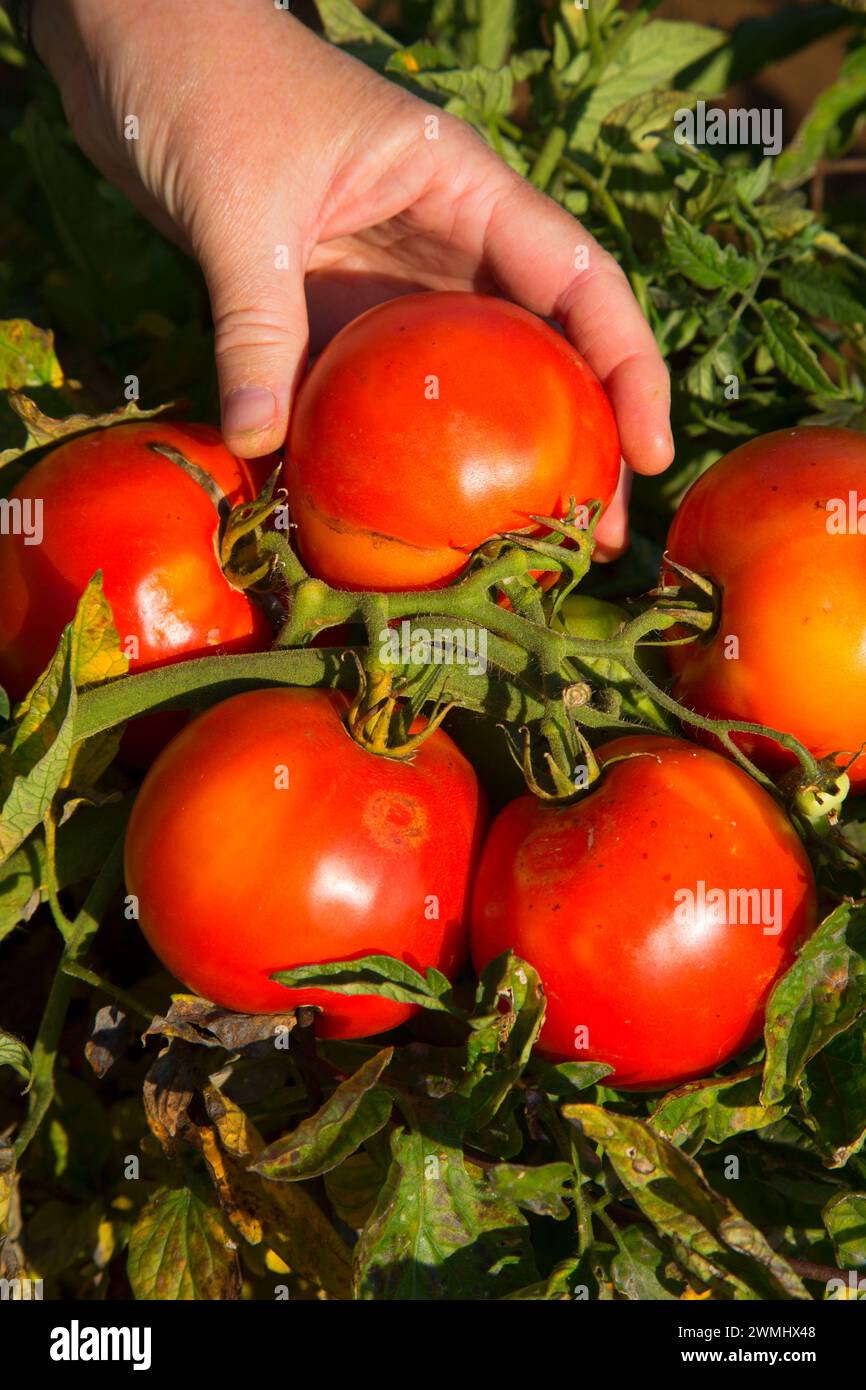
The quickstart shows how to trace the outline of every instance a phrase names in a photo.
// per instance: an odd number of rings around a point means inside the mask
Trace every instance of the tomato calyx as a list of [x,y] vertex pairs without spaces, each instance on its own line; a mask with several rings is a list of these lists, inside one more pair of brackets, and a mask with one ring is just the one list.
[[285,489],[275,487],[280,469],[276,469],[269,477],[260,495],[252,503],[239,503],[221,521],[218,536],[218,557],[222,571],[231,586],[241,591],[273,589],[278,581],[279,573],[278,559],[273,550],[262,543],[261,531],[285,504]]
[[[412,687],[410,683],[395,677],[394,670],[369,659],[364,663],[352,648],[345,653],[355,662],[359,677],[358,688],[346,714],[345,726],[356,743],[370,753],[400,761],[411,760],[423,744],[439,727],[456,702],[444,699],[442,689],[434,696],[431,686],[439,679],[437,673],[429,673]],[[432,695],[435,699],[433,712],[425,718],[421,728],[416,728],[422,707],[430,701]]]

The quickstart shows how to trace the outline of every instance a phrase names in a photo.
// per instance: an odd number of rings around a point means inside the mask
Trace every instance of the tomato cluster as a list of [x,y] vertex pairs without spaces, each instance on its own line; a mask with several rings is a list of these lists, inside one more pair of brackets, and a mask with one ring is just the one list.
[[[455,980],[471,958],[477,971],[510,949],[538,970],[547,998],[539,1052],[549,1060],[607,1062],[615,1087],[659,1089],[709,1072],[756,1042],[770,991],[816,923],[816,881],[799,833],[769,790],[717,749],[664,733],[638,732],[595,748],[596,780],[562,805],[525,794],[507,801],[490,824],[478,772],[444,729],[432,729],[411,757],[372,753],[347,731],[348,700],[331,690],[281,687],[254,690],[219,703],[181,729],[155,759],[137,796],[126,839],[126,881],[147,941],[174,976],[218,1005],[256,1014],[318,1004],[323,1037],[364,1038],[406,1023],[414,1008],[387,995],[286,987],[272,977],[295,966],[388,955]],[[602,387],[567,339],[515,305],[473,294],[430,293],[398,299],[367,313],[339,333],[308,373],[297,399],[282,472],[299,553],[310,574],[341,590],[428,591],[451,582],[482,543],[505,532],[544,536],[539,518],[562,517],[577,503],[610,503],[620,464],[616,422]],[[667,646],[675,696],[688,711],[768,726],[736,737],[746,754],[776,775],[792,764],[770,730],[792,732],[815,758],[848,767],[855,787],[866,785],[866,559],[855,499],[866,473],[866,439],[843,430],[804,428],[753,440],[710,468],[683,500],[668,538],[667,586],[693,570],[712,581],[717,613],[709,633]],[[214,489],[231,505],[255,499],[265,471],[235,459],[207,427],[141,423],[79,437],[41,458],[14,491],[45,506],[43,544],[6,536],[0,544],[0,682],[20,700],[45,667],[83,588],[98,569],[133,671],[210,653],[268,648],[272,629],[257,601],[232,587],[219,567]],[[570,675],[609,686],[626,717],[652,724],[651,708],[620,661],[591,657]],[[548,618],[554,633],[610,637],[628,614],[575,596]],[[165,743],[166,726],[151,727],[150,744]]]

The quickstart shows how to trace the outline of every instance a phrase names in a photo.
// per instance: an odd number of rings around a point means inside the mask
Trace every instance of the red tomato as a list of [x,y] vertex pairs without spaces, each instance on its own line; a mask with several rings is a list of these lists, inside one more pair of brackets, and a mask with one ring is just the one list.
[[314,574],[342,588],[417,589],[441,585],[460,572],[473,548],[500,531],[530,526],[531,515],[562,515],[570,500],[609,503],[618,480],[620,441],[609,401],[592,371],[568,341],[530,313],[500,299],[461,292],[428,292],[395,299],[370,310],[344,328],[321,354],[301,386],[292,419],[284,476],[303,558]]
[[[539,970],[548,1005],[539,1051],[556,1061],[595,1060],[614,1066],[613,1084],[621,1088],[662,1089],[712,1071],[758,1038],[770,987],[793,960],[796,947],[815,926],[815,884],[809,861],[793,827],[767,793],[736,766],[712,751],[670,737],[640,735],[616,739],[598,752],[606,767],[596,788],[574,805],[555,809],[527,796],[508,804],[492,825],[479,863],[472,908],[472,954],[478,970],[509,947]],[[735,895],[757,891],[749,901]]]
[[316,989],[289,990],[268,976],[290,966],[389,953],[422,970],[432,965],[450,976],[464,959],[469,888],[483,820],[482,794],[472,769],[447,736],[436,730],[409,764],[376,756],[355,745],[342,724],[346,699],[329,691],[280,688],[245,693],[218,705],[194,721],[162,752],[142,785],[128,828],[125,859],[128,890],[138,897],[141,928],[160,960],[186,985],[219,1005],[247,1012],[277,1012],[305,1003],[325,1008],[318,1032],[327,1037],[362,1037],[395,1027],[414,1012],[408,1005],[373,996],[343,996]]
[[[253,500],[262,482],[253,466],[232,456],[213,427],[159,422],[125,424],[77,437],[46,454],[13,489],[12,498],[41,500],[43,536],[39,544],[29,544],[23,534],[0,537],[0,682],[14,700],[21,699],[49,663],[64,626],[72,619],[78,598],[95,572],[102,569],[104,588],[132,673],[194,656],[263,649],[270,645],[271,628],[259,606],[227,584],[213,546],[219,517],[204,488],[175,463],[147,447],[156,442],[173,447],[212,478],[230,504]],[[127,761],[146,764],[185,715],[151,716],[128,729],[122,750]]]
[[[687,492],[671,526],[666,548],[672,559],[711,578],[722,592],[719,628],[709,639],[667,648],[677,700],[700,713],[758,722],[797,737],[820,759],[836,753],[843,765],[866,739],[866,438],[862,433],[834,428],[806,427],[776,432],[748,442],[714,464]],[[794,764],[794,757],[767,739],[736,735],[739,746],[769,771],[780,771]],[[859,757],[850,774],[853,788],[866,791],[866,757]]]

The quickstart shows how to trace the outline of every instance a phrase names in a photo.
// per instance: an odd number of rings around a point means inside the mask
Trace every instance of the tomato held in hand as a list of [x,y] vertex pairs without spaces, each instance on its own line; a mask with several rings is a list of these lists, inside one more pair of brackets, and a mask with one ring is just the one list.
[[321,1036],[362,1037],[395,1027],[414,1011],[407,1005],[375,996],[344,996],[317,989],[289,989],[270,979],[271,973],[297,965],[389,953],[421,970],[433,965],[450,977],[465,957],[469,890],[484,816],[482,794],[472,769],[447,736],[438,729],[408,763],[373,755],[354,743],[342,724],[346,700],[334,692],[283,688],[245,693],[213,708],[186,727],[153,764],[136,801],[127,833],[125,860],[128,889],[138,898],[141,928],[158,957],[186,985],[217,1004],[244,1012],[277,1012],[303,1004],[322,1005]]
[[722,756],[679,739],[640,734],[617,739],[597,752],[605,770],[598,785],[576,804],[556,809],[524,796],[508,805],[495,820],[482,851],[472,905],[472,953],[477,970],[510,947],[538,970],[547,995],[547,1010],[539,1050],[556,1061],[595,1060],[614,1066],[611,1084],[624,1088],[662,1089],[712,1071],[758,1038],[769,991],[815,923],[816,894],[812,870],[798,836],[779,807],[756,782]]
[[561,516],[570,502],[610,501],[619,476],[620,446],[612,409],[594,373],[568,341],[527,311],[497,298],[459,292],[430,292],[397,298],[368,311],[337,334],[304,379],[294,410],[284,472],[302,557],[313,574],[343,588],[417,589],[442,585],[460,572],[472,550],[499,531],[531,527],[531,515]]
[[[677,700],[700,713],[755,722],[795,735],[819,759],[835,754],[841,766],[866,742],[866,438],[860,432],[811,426],[781,431],[751,440],[711,466],[686,494],[671,527],[666,549],[671,558],[713,580],[721,592],[719,624],[711,637],[667,648]],[[781,771],[794,764],[793,756],[766,738],[735,734],[738,745],[769,771]],[[866,791],[866,759],[863,755],[849,771],[853,788]]]
[[[64,626],[72,619],[79,597],[96,571],[102,570],[104,590],[132,673],[193,656],[264,649],[270,644],[271,628],[259,606],[231,587],[221,572],[214,546],[219,516],[205,489],[177,463],[152,449],[154,444],[173,448],[210,477],[230,505],[254,499],[264,478],[227,450],[214,427],[153,421],[120,425],[72,439],[44,456],[13,489],[12,498],[41,503],[42,537],[36,544],[19,534],[0,537],[0,682],[14,700],[22,698],[50,661]],[[145,764],[184,718],[183,714],[148,717],[127,729],[122,750],[128,761]]]

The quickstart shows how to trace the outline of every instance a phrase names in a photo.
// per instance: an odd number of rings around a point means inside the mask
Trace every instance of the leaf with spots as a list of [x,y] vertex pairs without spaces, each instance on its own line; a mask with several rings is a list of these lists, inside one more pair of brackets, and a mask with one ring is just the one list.
[[698,1165],[643,1121],[584,1103],[565,1106],[564,1117],[577,1123],[586,1138],[597,1144],[620,1180],[661,1235],[670,1238],[677,1261],[703,1284],[713,1288],[716,1297],[734,1299],[804,1299],[810,1296],[785,1259],[774,1251],[760,1231],[741,1215],[729,1200],[712,1190]]
[[778,1103],[796,1085],[807,1062],[840,1033],[844,1032],[866,1009],[866,908],[842,904],[823,922],[801,950],[796,962],[774,988],[767,1007],[765,1026],[766,1058],[761,1099],[764,1105]]
[[516,1204],[496,1191],[483,1175],[475,1176],[467,1171],[457,1133],[443,1128],[438,1135],[428,1132],[398,1132],[393,1136],[391,1168],[372,1215],[361,1234],[356,1256],[357,1297],[378,1300],[476,1299],[504,1297],[537,1279],[528,1228]]
[[164,1301],[234,1300],[239,1296],[240,1281],[238,1260],[222,1214],[208,1205],[188,1187],[158,1189],[143,1208],[130,1232],[127,1271],[134,1296],[139,1300],[154,1299]]
[[292,1131],[268,1146],[251,1166],[251,1170],[272,1181],[296,1181],[320,1176],[339,1165],[369,1138],[385,1127],[391,1115],[392,1099],[387,1090],[378,1084],[393,1055],[393,1049],[387,1047],[361,1066],[353,1075],[341,1083],[315,1114],[304,1120]]

